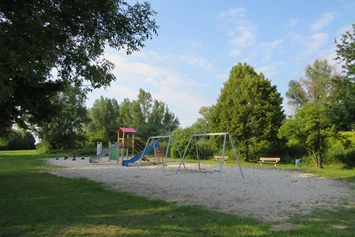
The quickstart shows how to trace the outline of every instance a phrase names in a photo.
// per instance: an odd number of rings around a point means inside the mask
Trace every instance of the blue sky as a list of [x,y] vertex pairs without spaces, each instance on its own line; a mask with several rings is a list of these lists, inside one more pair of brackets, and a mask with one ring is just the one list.
[[190,126],[198,119],[200,107],[215,104],[225,81],[227,81],[232,67],[239,62],[245,62],[253,66],[256,71],[264,73],[281,94],[284,99],[284,109],[286,113],[290,113],[285,95],[288,89],[288,82],[302,76],[307,65],[312,63],[317,59],[326,59],[333,61],[335,54],[334,39],[339,39],[342,34],[351,29],[351,24],[355,22],[355,1],[343,0],[268,0],[247,0],[222,0],[218,1],[184,0],[150,0],[152,8],[158,12],[157,22],[160,27],[158,36],[152,40],[146,42],[146,47],[139,52],[126,56],[124,52],[107,49],[104,56],[115,64],[114,74],[118,78],[109,88],[96,90],[88,96],[87,106],[91,107],[94,101],[100,97],[115,98],[120,104],[124,98],[136,99],[140,88],[151,93],[153,98],[166,102],[169,108],[179,119],[182,127]]

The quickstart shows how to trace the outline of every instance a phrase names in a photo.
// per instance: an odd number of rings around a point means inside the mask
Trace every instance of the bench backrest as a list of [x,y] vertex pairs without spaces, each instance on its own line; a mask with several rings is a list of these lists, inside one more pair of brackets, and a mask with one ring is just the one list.
[[280,161],[280,158],[276,158],[275,156],[275,158],[269,157],[260,157],[260,161]]

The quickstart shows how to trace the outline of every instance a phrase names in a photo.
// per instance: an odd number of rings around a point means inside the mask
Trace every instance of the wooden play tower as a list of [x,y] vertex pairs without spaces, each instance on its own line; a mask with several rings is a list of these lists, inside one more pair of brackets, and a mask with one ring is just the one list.
[[[122,158],[125,156],[128,158],[131,154],[132,157],[138,154],[144,150],[144,146],[143,148],[139,143],[135,143],[134,138],[136,131],[134,128],[127,128],[121,127],[115,131],[118,133],[118,142],[122,143],[123,145],[121,149],[121,152],[119,153]],[[163,161],[164,153],[160,144],[159,146],[155,147],[154,152],[154,157],[155,162],[162,162]],[[142,160],[147,161],[148,159],[145,155],[144,157],[143,155]]]
[[[132,157],[134,154],[134,146],[135,148],[134,139],[134,135],[136,132],[137,131],[133,128],[128,128],[120,127],[120,128],[116,130],[116,131],[118,135],[118,142],[121,142],[123,145],[123,149],[126,150],[126,155],[128,158],[130,150],[132,153]],[[122,153],[124,153],[123,151]]]

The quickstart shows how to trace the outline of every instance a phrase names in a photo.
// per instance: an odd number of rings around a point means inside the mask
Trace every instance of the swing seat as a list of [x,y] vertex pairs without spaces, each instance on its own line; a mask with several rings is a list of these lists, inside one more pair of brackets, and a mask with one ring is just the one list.
[[[217,161],[218,159],[222,159],[222,156],[214,156],[214,161]],[[229,157],[228,156],[224,156],[224,162],[228,160]]]

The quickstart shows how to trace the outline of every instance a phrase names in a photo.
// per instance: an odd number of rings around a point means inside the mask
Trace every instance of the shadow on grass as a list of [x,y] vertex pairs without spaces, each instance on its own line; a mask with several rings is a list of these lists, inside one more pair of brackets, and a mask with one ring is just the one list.
[[251,218],[243,218],[206,210],[198,206],[186,206],[180,207],[163,201],[149,200],[145,198],[104,189],[103,185],[83,179],[70,179],[57,177],[51,174],[26,171],[14,172],[2,173],[0,177],[1,194],[0,201],[1,205],[0,236],[89,236],[115,236],[119,235],[128,236],[265,236],[268,227]]
[[312,237],[327,236],[331,237],[338,236],[354,236],[355,230],[355,202],[353,203],[344,203],[344,205],[335,209],[329,210],[317,210],[309,215],[298,216],[291,218],[291,221],[293,228],[291,228],[274,232],[273,236],[308,236]]

